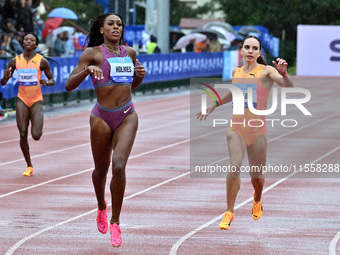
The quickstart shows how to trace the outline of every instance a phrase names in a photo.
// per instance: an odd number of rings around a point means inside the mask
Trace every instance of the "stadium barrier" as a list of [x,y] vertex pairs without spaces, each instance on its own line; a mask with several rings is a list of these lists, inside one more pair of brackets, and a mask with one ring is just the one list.
[[[133,93],[142,92],[142,93],[151,92],[158,90],[171,89],[175,87],[189,86],[189,78],[206,77],[221,77],[223,70],[223,59],[224,57],[222,52],[208,53],[197,53],[192,52],[188,53],[154,54],[151,55],[141,54],[136,57],[145,68],[147,73],[142,85],[137,88]],[[71,92],[66,92],[65,88],[65,84],[72,71],[78,62],[79,57],[62,58],[55,57],[56,64],[51,62],[50,64],[56,83],[53,87],[43,87],[42,90],[44,98],[44,103],[51,105],[58,103],[62,103],[66,104],[71,101],[80,101],[84,99],[95,100],[95,94],[90,76],[87,77],[77,89]],[[0,87],[0,90],[3,94],[2,108],[15,109],[15,100],[18,90],[18,76],[16,71],[5,86]],[[9,59],[0,59],[0,72],[2,77],[3,73],[7,66]],[[46,78],[43,73],[42,78]]]

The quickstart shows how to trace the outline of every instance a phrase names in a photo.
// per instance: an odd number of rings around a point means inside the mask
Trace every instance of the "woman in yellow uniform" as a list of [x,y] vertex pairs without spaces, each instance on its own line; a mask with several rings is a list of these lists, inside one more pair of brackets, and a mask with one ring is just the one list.
[[[27,169],[23,173],[24,176],[31,176],[33,173],[33,166],[31,160],[28,141],[28,128],[30,120],[31,122],[31,134],[33,139],[37,141],[41,138],[43,127],[43,98],[41,88],[41,86],[53,86],[55,83],[48,61],[41,55],[35,52],[35,50],[39,43],[38,37],[35,35],[30,33],[23,36],[22,45],[24,49],[24,53],[11,59],[1,81],[2,86],[6,85],[8,80],[12,77],[14,70],[16,70],[18,74],[18,80],[19,86],[16,105],[16,115],[17,125],[20,136],[20,146],[26,162],[27,164]],[[48,79],[47,81],[40,78],[43,70]]]
[[[262,166],[266,166],[267,140],[266,136],[267,130],[265,116],[253,114],[245,104],[244,115],[233,115],[232,122],[238,124],[230,126],[227,132],[227,138],[231,169],[236,170],[227,174],[227,209],[223,219],[219,225],[219,229],[230,229],[230,224],[234,219],[234,206],[237,195],[240,188],[240,171],[245,153],[247,153],[250,166],[256,166],[257,172],[250,172],[252,185],[254,189],[253,196],[253,201],[252,216],[254,220],[259,220],[263,213],[262,200],[262,192],[265,180],[262,171]],[[283,59],[278,58],[273,64],[276,67],[268,66],[261,56],[261,41],[255,36],[246,36],[242,42],[241,51],[245,65],[240,68],[235,68],[232,73],[233,77],[232,83],[238,86],[245,93],[250,85],[256,93],[253,100],[254,107],[258,110],[265,110],[269,94],[274,82],[283,87],[294,87],[293,83],[287,72],[287,62]],[[207,109],[207,114],[198,113],[197,118],[205,120],[209,114],[215,110],[218,105],[212,104]],[[232,94],[229,90],[221,99],[222,105],[232,101]],[[254,126],[241,125],[238,123],[248,123],[249,120],[255,120],[263,125]]]

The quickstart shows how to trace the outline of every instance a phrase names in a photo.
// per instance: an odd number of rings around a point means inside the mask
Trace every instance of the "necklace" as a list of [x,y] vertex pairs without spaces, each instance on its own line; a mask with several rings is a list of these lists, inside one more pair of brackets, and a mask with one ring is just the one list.
[[118,50],[117,51],[113,49],[111,49],[104,43],[103,42],[103,46],[108,50],[113,53],[117,56],[119,56],[121,52],[120,46],[118,46]]

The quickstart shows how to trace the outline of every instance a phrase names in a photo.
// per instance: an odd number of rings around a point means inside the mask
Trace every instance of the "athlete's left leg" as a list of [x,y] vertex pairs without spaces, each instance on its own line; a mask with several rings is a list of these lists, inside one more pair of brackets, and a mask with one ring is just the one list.
[[135,138],[138,126],[138,117],[136,112],[131,112],[122,122],[118,128],[114,131],[113,140],[113,150],[114,150],[112,158],[112,177],[110,186],[112,202],[112,213],[111,224],[115,223],[119,224],[119,219],[125,190],[126,180],[125,169]]
[[254,198],[255,201],[258,202],[261,200],[262,192],[264,184],[265,179],[263,173],[263,168],[266,164],[267,148],[267,140],[266,135],[262,135],[252,146],[248,147],[247,151],[250,169],[253,169],[250,172],[251,177],[251,181],[255,191]]
[[43,103],[42,101],[38,101],[29,108],[30,114],[31,124],[32,124],[31,128],[31,132],[33,139],[37,141],[38,140],[40,139],[43,133],[43,124],[44,120],[43,113]]
[[265,179],[263,173],[263,168],[266,164],[267,142],[266,135],[259,138],[254,144],[249,147],[247,151],[250,168],[251,182],[254,188],[253,201],[252,216],[255,221],[261,218],[263,212],[262,201],[262,193],[264,185]]

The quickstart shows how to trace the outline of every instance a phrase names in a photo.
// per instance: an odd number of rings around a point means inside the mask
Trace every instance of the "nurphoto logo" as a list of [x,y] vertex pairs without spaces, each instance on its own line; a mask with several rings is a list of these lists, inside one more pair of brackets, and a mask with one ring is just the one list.
[[[245,115],[245,108],[248,108],[250,112],[256,115],[265,116],[269,115],[275,112],[278,106],[278,88],[274,87],[272,89],[272,104],[270,108],[262,110],[256,109],[257,103],[256,84],[215,84],[214,87],[204,83],[199,83],[210,89],[217,97],[220,105],[222,105],[221,98],[215,89],[225,89],[230,91],[232,95],[233,115]],[[310,101],[311,97],[310,91],[304,88],[290,87],[281,87],[281,116],[287,116],[287,105],[295,105],[305,116],[309,116],[313,115],[305,108],[304,104]],[[206,116],[207,112],[207,94],[212,98],[216,106],[218,104],[211,92],[204,88],[205,89],[197,87],[200,89],[206,92],[206,93],[201,95],[201,113]],[[271,122],[273,127],[275,121],[281,121],[281,125],[284,127],[293,127],[297,126],[297,121],[294,119],[267,119],[267,121]],[[248,123],[242,122],[244,123],[233,123],[236,124],[243,124],[244,126],[257,127],[264,125],[263,121],[259,119],[248,120]],[[224,119],[213,119],[213,126],[228,124],[228,120]],[[302,98],[290,98],[288,95],[293,93],[302,95]],[[255,126],[254,122],[261,122]],[[232,126],[232,121],[230,121]]]

